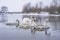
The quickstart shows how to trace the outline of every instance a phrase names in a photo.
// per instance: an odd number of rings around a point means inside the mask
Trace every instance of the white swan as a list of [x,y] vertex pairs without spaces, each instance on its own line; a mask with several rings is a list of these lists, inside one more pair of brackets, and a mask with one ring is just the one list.
[[32,18],[24,18],[22,21],[21,26],[25,27],[29,26],[27,27],[32,26],[34,27],[36,24],[33,19],[34,18],[30,19]]
[[20,25],[25,28],[30,25],[31,21],[29,18],[24,18],[22,21],[22,23]]

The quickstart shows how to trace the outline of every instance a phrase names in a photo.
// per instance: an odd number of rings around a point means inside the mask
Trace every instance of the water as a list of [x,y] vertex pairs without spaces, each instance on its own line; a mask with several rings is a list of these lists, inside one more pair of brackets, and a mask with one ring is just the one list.
[[52,30],[47,31],[49,32],[50,31],[50,35],[51,33],[50,37],[49,35],[45,35],[45,32],[43,31],[38,31],[34,34],[33,35],[29,29],[26,29],[26,30],[18,28],[14,26],[7,26],[4,24],[0,24],[0,40],[60,40],[60,30],[54,31]]
[[[25,29],[21,29],[15,26],[6,26],[5,23],[0,23],[0,40],[60,40],[60,30],[51,30],[51,28],[54,29],[58,26],[59,28],[60,28],[59,25],[60,24],[60,23],[58,23],[57,22],[57,26],[55,28],[55,23],[51,22],[53,23],[50,23],[50,27],[52,27],[47,31],[50,32],[50,35],[45,35],[45,32],[43,31],[36,31],[35,35],[33,32],[32,34],[30,29],[23,30]],[[16,22],[16,19],[19,19],[21,24],[22,19],[22,16],[18,15],[13,15],[15,14],[11,15],[8,15],[8,19],[6,20],[10,20],[7,22]]]

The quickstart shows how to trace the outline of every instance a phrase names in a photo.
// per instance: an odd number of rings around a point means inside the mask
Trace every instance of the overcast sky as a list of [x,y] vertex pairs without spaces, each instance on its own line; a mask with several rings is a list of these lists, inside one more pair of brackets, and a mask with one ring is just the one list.
[[32,4],[33,5],[37,3],[39,3],[39,1],[42,1],[43,2],[43,6],[50,5],[50,4],[52,0],[0,0],[0,7],[3,6],[7,6],[9,11],[14,11],[19,12],[17,11],[22,11],[23,6],[27,3],[31,2]]

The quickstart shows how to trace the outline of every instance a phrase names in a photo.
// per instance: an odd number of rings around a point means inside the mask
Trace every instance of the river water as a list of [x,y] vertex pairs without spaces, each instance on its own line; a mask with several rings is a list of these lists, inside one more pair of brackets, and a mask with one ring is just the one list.
[[60,30],[54,30],[56,31],[50,30],[47,31],[51,33],[49,35],[45,35],[45,32],[43,31],[36,31],[36,33],[35,34],[31,33],[30,29],[26,29],[25,31],[25,29],[21,29],[14,26],[7,26],[4,24],[0,24],[0,40],[60,40]]
[[[56,25],[54,23],[50,23],[51,28],[48,30],[48,34],[49,32],[51,33],[49,35],[45,35],[45,32],[44,31],[36,31],[36,33],[32,33],[30,29],[27,29],[25,30],[25,29],[21,29],[15,26],[7,26],[7,25],[5,25],[5,23],[0,23],[0,40],[60,40],[60,30],[51,30],[51,29],[55,29],[56,27],[55,27]],[[10,23],[12,21],[12,22],[15,22],[16,19],[23,20],[21,19],[22,16],[18,15],[18,16],[9,15],[8,19]],[[52,25],[55,25],[55,26],[52,26]],[[59,25],[59,23],[57,25]],[[13,17],[13,18],[12,18]],[[51,25],[52,24],[52,25]]]

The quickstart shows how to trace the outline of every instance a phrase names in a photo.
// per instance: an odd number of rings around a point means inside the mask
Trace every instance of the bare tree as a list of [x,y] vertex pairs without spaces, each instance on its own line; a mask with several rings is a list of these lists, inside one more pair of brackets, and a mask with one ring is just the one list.
[[51,14],[55,14],[55,13],[57,10],[57,4],[56,0],[53,0],[49,8],[50,15]]
[[38,3],[36,3],[36,5],[31,7],[31,4],[29,3],[23,7],[22,13],[23,12],[27,12],[25,13],[34,12],[40,13],[41,11],[42,6],[42,2],[40,2],[39,6],[41,7],[38,7]]
[[4,6],[1,7],[1,12],[5,12],[8,11],[8,7]]
[[28,12],[30,10],[28,10],[30,7],[30,3],[29,3],[25,5],[24,6],[22,12]]

